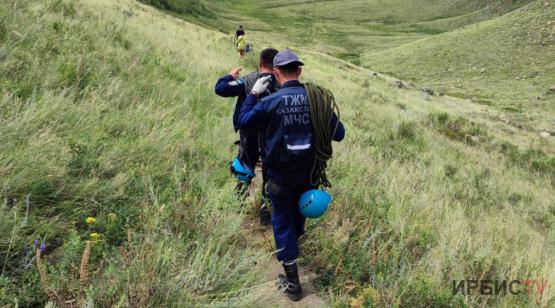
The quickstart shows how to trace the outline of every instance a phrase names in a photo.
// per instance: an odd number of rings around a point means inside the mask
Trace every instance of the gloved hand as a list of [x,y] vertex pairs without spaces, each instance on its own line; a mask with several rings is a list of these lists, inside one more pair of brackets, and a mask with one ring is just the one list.
[[266,91],[269,85],[272,77],[271,76],[267,76],[265,77],[259,78],[254,85],[251,91],[251,93],[257,96]]

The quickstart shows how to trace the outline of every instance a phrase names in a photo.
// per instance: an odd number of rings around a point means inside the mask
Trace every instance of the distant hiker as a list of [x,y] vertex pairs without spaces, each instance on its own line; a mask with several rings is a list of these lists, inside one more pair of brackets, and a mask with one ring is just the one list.
[[236,31],[235,38],[235,43],[238,51],[240,55],[241,58],[245,55],[246,51],[247,44],[245,36],[245,32],[242,25],[239,25],[239,27]]
[[[272,206],[272,223],[277,251],[277,259],[283,264],[285,275],[278,275],[278,287],[292,300],[296,301],[302,299],[302,293],[296,261],[299,254],[298,238],[304,233],[305,217],[301,215],[298,205],[300,195],[323,184],[329,185],[325,176],[325,165],[319,159],[320,144],[328,142],[331,151],[331,140],[340,141],[344,138],[345,130],[333,109],[317,108],[322,99],[334,99],[329,91],[309,84],[303,85],[299,80],[303,64],[293,52],[287,50],[277,53],[274,59],[274,74],[281,88],[278,92],[260,99],[260,97],[273,82],[268,76],[259,78],[242,106],[240,113],[240,129],[263,129],[265,138],[263,156],[263,163],[267,171],[267,190]],[[327,141],[317,137],[322,129],[330,133]],[[309,102],[312,93],[316,93],[314,102]],[[324,111],[317,114],[312,115],[315,110]],[[321,121],[323,112],[327,121]],[[323,97],[319,93],[326,93],[328,97]]]
[[[242,78],[239,78],[241,68],[235,68],[227,75],[219,79],[215,87],[216,94],[223,97],[237,97],[233,119],[234,130],[239,132],[240,138],[239,143],[239,153],[234,165],[232,164],[232,171],[237,172],[240,167],[246,169],[247,176],[240,177],[236,189],[241,195],[245,195],[251,183],[252,175],[248,176],[249,170],[251,175],[260,158],[260,129],[240,129],[239,124],[239,113],[243,103],[247,96],[251,91],[254,84],[260,77],[268,77],[270,84],[265,91],[261,92],[260,96],[264,97],[277,91],[279,87],[274,76],[273,65],[274,56],[279,52],[275,49],[269,48],[261,52],[259,60],[259,71],[251,73]],[[270,213],[267,205],[263,202],[260,212],[260,216],[261,224],[270,224]],[[265,191],[263,187],[263,200],[265,200]],[[263,165],[263,181],[264,179],[265,169]]]
[[246,35],[245,34],[245,33],[243,29],[243,26],[241,25],[238,26],[240,27],[236,30],[235,41],[237,41],[238,37]]
[[244,56],[246,53],[246,48],[247,44],[246,39],[244,35],[238,37],[236,43],[238,52],[239,52],[240,57],[244,57]]

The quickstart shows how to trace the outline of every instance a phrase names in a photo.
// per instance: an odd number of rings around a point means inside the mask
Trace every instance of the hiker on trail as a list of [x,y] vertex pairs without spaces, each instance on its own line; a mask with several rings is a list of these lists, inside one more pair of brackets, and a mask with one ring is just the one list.
[[240,55],[240,58],[244,56],[246,52],[247,42],[246,43],[245,33],[242,25],[239,25],[239,27],[236,31],[235,37],[235,41],[237,49]]
[[246,50],[247,44],[246,39],[244,35],[238,37],[236,42],[237,48],[238,51],[241,58],[246,54]]
[[[261,131],[258,129],[241,129],[239,126],[239,113],[242,105],[247,96],[251,91],[253,86],[260,76],[269,78],[269,85],[266,90],[261,92],[259,96],[264,97],[277,91],[279,87],[275,78],[273,68],[273,60],[278,51],[272,48],[269,48],[262,51],[260,55],[259,66],[258,72],[253,72],[242,78],[238,78],[242,68],[235,68],[227,75],[219,79],[215,87],[216,94],[223,97],[237,97],[233,119],[234,130],[239,132],[240,139],[237,143],[239,146],[239,152],[237,158],[232,165],[232,172],[242,172],[236,169],[244,168],[248,174],[240,176],[237,184],[236,189],[240,195],[244,196],[249,188],[256,165],[260,158],[260,152],[261,146],[259,142],[261,140],[260,135]],[[265,169],[263,165],[263,202],[259,213],[261,224],[264,225],[270,224],[270,215],[269,208],[264,201],[267,199],[265,195]]]
[[245,34],[244,29],[243,31],[243,26],[241,25],[238,26],[240,27],[236,30],[235,41],[237,41],[237,38],[240,36],[244,36]]
[[[260,99],[272,82],[268,76],[259,78],[242,106],[240,113],[240,129],[263,129],[265,138],[263,156],[263,163],[267,171],[267,190],[272,206],[272,223],[277,252],[277,259],[283,264],[285,275],[278,276],[278,286],[290,299],[296,301],[302,299],[302,293],[296,261],[299,255],[298,239],[304,232],[305,217],[301,215],[298,204],[301,194],[322,185],[330,186],[325,173],[325,160],[331,156],[331,140],[340,141],[344,138],[345,130],[333,109],[326,104],[331,101],[335,102],[331,92],[310,84],[302,84],[299,80],[303,64],[296,55],[288,49],[277,54],[274,59],[274,68],[275,76],[281,88],[278,92]],[[324,149],[329,156],[321,161],[322,144],[328,147]]]

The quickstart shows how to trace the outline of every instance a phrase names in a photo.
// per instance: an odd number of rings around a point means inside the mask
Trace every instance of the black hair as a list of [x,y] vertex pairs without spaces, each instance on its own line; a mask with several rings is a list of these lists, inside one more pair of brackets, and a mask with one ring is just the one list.
[[273,69],[273,61],[278,52],[279,51],[273,48],[268,48],[263,50],[260,54],[260,65],[269,69]]
[[297,74],[299,67],[301,66],[299,62],[293,62],[283,66],[279,66],[278,68],[284,75],[288,76],[292,75]]

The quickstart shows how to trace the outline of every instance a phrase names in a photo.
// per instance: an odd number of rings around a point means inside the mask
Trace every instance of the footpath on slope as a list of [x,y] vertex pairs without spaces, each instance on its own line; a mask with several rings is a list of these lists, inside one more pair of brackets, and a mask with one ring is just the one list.
[[260,205],[260,201],[255,197],[260,195],[262,185],[261,180],[262,176],[260,167],[256,167],[256,179],[249,189],[249,196],[247,199],[247,205],[251,213],[248,214],[243,222],[243,226],[249,235],[247,239],[251,245],[269,253],[266,258],[255,265],[262,274],[264,286],[262,291],[266,294],[270,294],[269,300],[268,304],[272,307],[286,307],[301,308],[324,307],[329,306],[323,298],[316,294],[314,287],[313,282],[317,275],[307,267],[299,266],[299,273],[303,290],[303,299],[297,302],[290,301],[285,295],[278,291],[277,284],[277,275],[283,273],[283,267],[277,260],[274,253],[276,249],[271,226],[261,226],[258,219],[257,210]]

